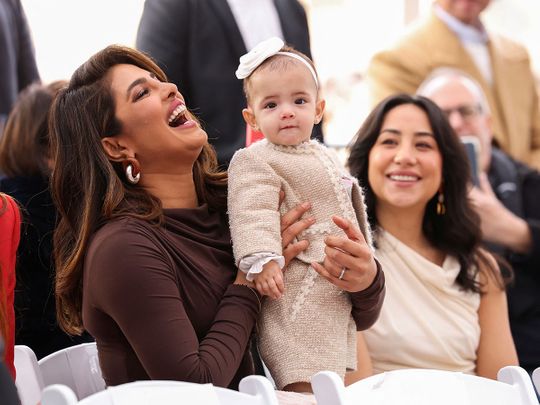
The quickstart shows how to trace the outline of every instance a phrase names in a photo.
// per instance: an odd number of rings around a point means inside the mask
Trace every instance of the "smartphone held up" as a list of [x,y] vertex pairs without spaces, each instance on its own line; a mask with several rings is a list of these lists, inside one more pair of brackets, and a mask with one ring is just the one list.
[[471,181],[475,187],[479,187],[480,158],[480,143],[477,137],[473,136],[460,136],[461,142],[463,143],[469,161],[469,165],[471,170]]

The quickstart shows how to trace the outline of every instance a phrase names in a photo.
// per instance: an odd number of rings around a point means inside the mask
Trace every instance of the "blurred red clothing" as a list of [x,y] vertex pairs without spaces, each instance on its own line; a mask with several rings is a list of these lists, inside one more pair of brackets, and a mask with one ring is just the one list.
[[246,125],[246,147],[259,140],[264,139],[264,135],[259,131],[254,130],[248,125]]
[[7,326],[5,349],[5,363],[14,379],[15,379],[14,355],[14,344],[15,324],[14,305],[15,273],[16,253],[20,238],[20,230],[21,222],[19,209],[14,200],[3,194],[3,199],[0,199],[0,212],[4,211],[0,216],[0,289],[1,299],[5,301],[6,306]]

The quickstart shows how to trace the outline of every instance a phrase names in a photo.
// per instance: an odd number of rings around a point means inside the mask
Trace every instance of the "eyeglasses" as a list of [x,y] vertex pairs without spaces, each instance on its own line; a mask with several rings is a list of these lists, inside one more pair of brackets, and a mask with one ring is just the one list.
[[448,120],[450,118],[453,112],[457,112],[461,117],[464,121],[469,121],[476,117],[482,110],[480,105],[461,105],[454,108],[448,109],[442,109],[442,111]]

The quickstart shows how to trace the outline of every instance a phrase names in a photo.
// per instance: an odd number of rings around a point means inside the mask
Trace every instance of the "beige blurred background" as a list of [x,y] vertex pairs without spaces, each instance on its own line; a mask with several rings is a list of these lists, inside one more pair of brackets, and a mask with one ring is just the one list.
[[[327,113],[325,119],[325,142],[340,149],[349,142],[369,111],[363,73],[373,53],[393,42],[406,28],[407,24],[429,12],[432,0],[380,0],[374,1],[352,0],[301,0],[306,7],[310,20],[313,56],[323,83],[323,89],[327,102]],[[44,82],[69,78],[74,69],[93,53],[111,43],[115,43],[133,46],[139,19],[142,12],[144,0],[22,0],[34,38],[39,69]],[[487,28],[504,34],[524,44],[530,52],[535,72],[540,73],[540,49],[537,38],[540,38],[540,0],[493,0],[483,18]]]

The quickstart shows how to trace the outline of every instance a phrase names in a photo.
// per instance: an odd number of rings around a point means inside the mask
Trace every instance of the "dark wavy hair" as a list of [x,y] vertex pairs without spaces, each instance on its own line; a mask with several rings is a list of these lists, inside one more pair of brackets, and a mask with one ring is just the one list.
[[[163,217],[161,202],[142,188],[126,182],[121,163],[110,161],[105,153],[101,143],[101,138],[115,136],[121,132],[122,124],[115,116],[115,104],[107,73],[117,64],[131,64],[153,73],[160,81],[167,81],[166,75],[151,58],[139,51],[128,47],[112,45],[96,53],[74,72],[67,88],[60,91],[52,107],[50,121],[51,148],[55,164],[51,180],[52,195],[59,212],[60,220],[54,235],[54,254],[57,272],[56,277],[57,316],[60,325],[67,333],[78,334],[82,333],[82,270],[84,258],[90,237],[103,223],[111,219],[126,216],[134,217],[158,224],[162,223]],[[193,172],[195,187],[200,203],[207,203],[210,209],[226,213],[226,196],[227,174],[218,170],[217,161],[213,148],[207,143],[194,164]]]
[[389,111],[401,105],[414,105],[426,113],[435,139],[442,157],[442,180],[446,212],[443,216],[436,213],[437,194],[428,202],[423,220],[422,229],[425,236],[434,247],[457,258],[461,268],[456,281],[465,290],[480,292],[481,286],[477,276],[480,268],[487,268],[502,289],[503,283],[498,269],[480,248],[481,242],[480,218],[472,208],[468,199],[468,185],[470,181],[470,172],[469,165],[463,146],[442,112],[432,101],[424,97],[401,94],[386,98],[378,104],[366,119],[349,146],[350,152],[347,164],[352,175],[356,177],[364,188],[369,222],[373,229],[377,229],[376,204],[376,197],[368,180],[369,154],[379,135],[385,118]]

